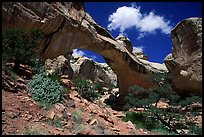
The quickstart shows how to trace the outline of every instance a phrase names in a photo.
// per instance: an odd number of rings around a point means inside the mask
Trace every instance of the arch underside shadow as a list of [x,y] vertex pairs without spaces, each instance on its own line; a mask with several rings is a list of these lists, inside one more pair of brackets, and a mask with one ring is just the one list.
[[[125,46],[113,38],[107,30],[95,22],[89,14],[84,11],[85,8],[75,9],[73,5],[70,9],[62,10],[67,8],[59,3],[55,2],[51,4],[46,2],[39,2],[41,3],[33,2],[22,3],[16,2],[12,2],[10,3],[3,3],[2,8],[2,14],[3,18],[2,27],[3,31],[9,28],[31,29],[40,29],[45,33],[45,37],[37,48],[37,52],[45,59],[52,59],[61,55],[66,55],[74,49],[83,49],[90,50],[99,54],[104,57],[107,63],[112,69],[118,77],[120,92],[122,94],[128,94],[128,90],[129,86],[137,85],[141,86],[145,88],[150,88],[158,86],[148,78],[146,74],[151,73],[151,68],[149,69],[130,52],[126,48]],[[68,3],[71,5],[74,3]]]

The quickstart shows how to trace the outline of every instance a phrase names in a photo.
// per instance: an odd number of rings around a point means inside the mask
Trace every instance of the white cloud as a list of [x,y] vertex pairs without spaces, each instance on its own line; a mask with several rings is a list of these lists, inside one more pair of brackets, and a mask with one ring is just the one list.
[[154,33],[156,29],[160,29],[163,33],[168,34],[169,34],[172,28],[169,24],[171,22],[169,21],[165,21],[163,17],[161,16],[155,15],[155,13],[154,12],[150,12],[149,14],[143,17],[143,18],[138,25],[139,25],[140,29],[141,32],[145,32]]
[[97,57],[98,56],[87,54],[83,51],[79,49],[74,49],[72,55],[72,56],[79,57],[84,56],[93,60],[96,61]]
[[120,29],[120,33],[122,33],[127,29],[135,26],[135,24],[138,24],[141,19],[139,19],[143,16],[142,15],[140,12],[140,8],[130,7],[123,6],[123,7],[118,8],[116,11],[116,12],[109,16],[109,22],[112,22],[108,25],[108,29],[111,30],[113,30]]
[[169,34],[172,28],[171,24],[170,26],[170,21],[166,20],[165,20],[163,16],[157,15],[152,11],[147,14],[142,14],[139,7],[134,3],[133,4],[132,2],[131,7],[123,6],[118,8],[115,12],[110,15],[108,20],[109,20],[108,28],[110,31],[113,30],[119,29],[120,33],[120,34],[124,34],[124,31],[127,29],[132,28],[136,28],[140,33],[138,39],[142,38],[143,37],[147,35],[145,34],[151,33],[149,34],[154,34],[156,30],[161,30],[161,32],[165,34]]
[[145,37],[145,33],[140,33],[138,37],[137,36],[137,40],[141,39],[141,38]]
[[139,46],[137,47],[133,47],[133,53],[144,52],[144,47],[143,46]]
[[76,49],[74,49],[72,55],[74,56],[78,56],[76,57],[81,56],[85,56],[85,53],[83,51]]

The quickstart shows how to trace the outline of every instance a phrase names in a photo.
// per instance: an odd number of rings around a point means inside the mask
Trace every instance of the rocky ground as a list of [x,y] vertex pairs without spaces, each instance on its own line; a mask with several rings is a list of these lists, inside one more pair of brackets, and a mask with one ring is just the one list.
[[[42,134],[67,135],[77,135],[75,134],[84,135],[129,135],[156,134],[142,129],[138,129],[130,122],[123,122],[121,117],[125,116],[125,112],[121,111],[117,111],[112,109],[103,102],[109,95],[104,95],[101,99],[94,102],[90,102],[83,98],[78,95],[75,87],[70,88],[72,89],[70,94],[64,94],[65,101],[62,103],[58,103],[46,110],[31,98],[31,95],[26,92],[25,86],[28,81],[23,77],[19,77],[13,82],[6,74],[2,74],[4,79],[2,83],[4,88],[2,90],[2,134],[7,135]],[[11,88],[12,85],[19,85],[15,88]],[[64,80],[64,82],[71,82],[68,80]]]
[[[66,76],[62,77],[63,84],[70,87],[70,93],[64,94],[64,98],[65,98],[63,103],[58,103],[47,109],[44,108],[31,98],[31,95],[26,92],[25,87],[29,80],[23,75],[19,77],[18,75],[14,80],[9,76],[3,72],[2,79],[3,79],[2,84],[3,87],[2,92],[2,134],[7,135],[27,135],[31,134],[72,135],[157,135],[163,133],[157,133],[149,131],[139,128],[131,122],[123,122],[122,119],[125,115],[125,111],[118,111],[114,110],[108,105],[104,103],[104,100],[109,97],[110,94],[105,94],[99,99],[94,102],[90,102],[83,98],[77,93],[76,89],[70,80],[66,79]],[[199,118],[200,123],[202,127],[202,114]],[[162,101],[158,106],[163,105]],[[142,111],[140,110],[133,110],[136,111]],[[30,72],[27,70],[28,74]]]

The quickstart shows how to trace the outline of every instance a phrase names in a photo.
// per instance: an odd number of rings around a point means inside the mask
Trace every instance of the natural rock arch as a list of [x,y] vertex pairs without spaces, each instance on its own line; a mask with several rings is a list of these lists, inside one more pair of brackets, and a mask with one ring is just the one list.
[[49,3],[45,2],[8,2],[2,4],[2,15],[3,19],[2,26],[3,31],[11,27],[25,29],[41,29],[46,35],[45,39],[41,43],[37,50],[40,55],[45,59],[52,59],[60,55],[65,55],[73,49],[79,48],[84,49],[90,50],[99,54],[104,57],[107,63],[118,76],[120,91],[121,94],[127,94],[129,86],[137,85],[141,86],[145,88],[150,88],[158,86],[148,78],[146,74],[153,72],[159,72],[161,71],[154,67],[147,61],[142,61],[135,57],[132,53],[131,49],[124,40],[117,40],[112,37],[107,30],[95,22],[89,14],[85,12],[83,4],[79,3],[71,2],[64,5],[59,2],[53,2]]

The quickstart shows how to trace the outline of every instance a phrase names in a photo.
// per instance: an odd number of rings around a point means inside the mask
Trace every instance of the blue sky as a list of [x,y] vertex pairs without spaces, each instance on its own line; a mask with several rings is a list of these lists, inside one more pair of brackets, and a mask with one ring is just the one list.
[[[130,40],[135,50],[144,52],[148,57],[148,61],[154,62],[163,63],[164,58],[172,51],[172,43],[170,35],[170,31],[174,28],[176,24],[184,19],[191,17],[202,17],[202,2],[85,2],[85,7],[87,12],[92,16],[95,21],[103,27],[107,28],[110,32],[113,37],[117,37],[119,35],[123,35],[127,36]],[[78,54],[86,56],[98,62],[105,62],[102,56],[91,51],[87,50],[74,50],[74,54]]]

